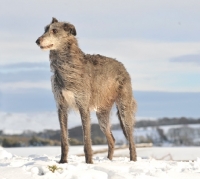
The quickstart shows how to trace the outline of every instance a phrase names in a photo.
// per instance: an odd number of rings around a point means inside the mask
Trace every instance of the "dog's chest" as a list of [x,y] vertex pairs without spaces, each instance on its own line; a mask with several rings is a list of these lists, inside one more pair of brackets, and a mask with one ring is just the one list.
[[75,100],[75,96],[73,92],[68,90],[62,90],[62,94],[67,103],[69,107],[75,110],[77,109],[76,103]]

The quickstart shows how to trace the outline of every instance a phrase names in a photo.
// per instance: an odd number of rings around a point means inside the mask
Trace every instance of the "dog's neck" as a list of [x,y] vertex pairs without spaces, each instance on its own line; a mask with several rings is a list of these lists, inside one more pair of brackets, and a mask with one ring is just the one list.
[[50,60],[66,60],[70,58],[71,59],[77,59],[76,56],[80,58],[80,54],[84,54],[81,50],[78,45],[77,39],[75,38],[71,38],[67,40],[68,41],[62,43],[58,49],[54,50],[50,50]]
[[61,88],[71,90],[70,86],[72,83],[74,88],[74,85],[77,90],[82,85],[78,85],[81,83],[84,70],[83,61],[84,57],[84,53],[82,52],[78,46],[78,45],[77,41],[68,41],[64,43],[62,43],[62,48],[55,50],[51,50],[50,53],[50,64],[51,70],[54,74],[54,76],[61,87]]
[[68,74],[72,75],[72,74],[76,75],[77,72],[75,71],[79,70],[80,75],[81,74],[80,71],[82,71],[83,67],[84,59],[84,54],[79,47],[76,39],[75,38],[71,41],[69,40],[67,41],[62,43],[62,48],[57,49],[55,50],[51,50],[50,53],[50,64],[52,72],[58,72],[61,74]]

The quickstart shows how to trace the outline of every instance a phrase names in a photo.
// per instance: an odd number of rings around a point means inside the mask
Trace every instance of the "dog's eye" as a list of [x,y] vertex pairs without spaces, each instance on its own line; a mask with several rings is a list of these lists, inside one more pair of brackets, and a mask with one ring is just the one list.
[[52,29],[52,31],[55,35],[58,31],[56,29]]

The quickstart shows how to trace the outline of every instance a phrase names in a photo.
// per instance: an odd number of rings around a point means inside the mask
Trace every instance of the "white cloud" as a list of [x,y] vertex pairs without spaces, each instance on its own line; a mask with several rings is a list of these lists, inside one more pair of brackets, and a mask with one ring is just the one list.
[[136,40],[132,39],[128,40],[126,39],[122,40],[116,39],[101,39],[103,40],[97,39],[84,39],[80,38],[79,41],[80,47],[81,45],[85,49],[91,53],[98,53],[100,50],[100,53],[105,53],[109,55],[122,57],[123,58],[133,59],[139,61],[148,61],[155,60],[157,61],[164,60],[168,59],[172,57],[184,55],[189,54],[193,54],[199,52],[200,54],[200,42],[167,42],[152,41]]

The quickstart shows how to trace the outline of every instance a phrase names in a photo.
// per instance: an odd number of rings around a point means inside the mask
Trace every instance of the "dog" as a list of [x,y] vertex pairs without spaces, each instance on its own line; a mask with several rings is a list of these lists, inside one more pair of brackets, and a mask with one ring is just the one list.
[[44,50],[50,50],[50,64],[53,75],[51,79],[52,85],[52,90],[56,101],[61,132],[61,156],[60,163],[67,163],[67,158],[69,146],[68,141],[68,133],[67,129],[68,121],[68,113],[71,109],[78,110],[80,114],[82,123],[84,147],[85,159],[86,163],[92,164],[91,132],[90,117],[90,111],[95,110],[97,116],[100,128],[107,138],[108,148],[108,159],[112,160],[114,151],[115,140],[112,134],[109,118],[110,112],[113,105],[115,103],[117,107],[117,114],[124,134],[129,143],[130,157],[130,161],[136,161],[136,153],[133,135],[133,129],[135,121],[136,103],[132,93],[131,79],[123,64],[114,59],[97,54],[93,55],[86,54],[79,48],[76,36],[76,30],[73,24],[63,22],[59,22],[56,18],[52,18],[51,23],[45,27],[44,34],[36,40],[37,45]]

